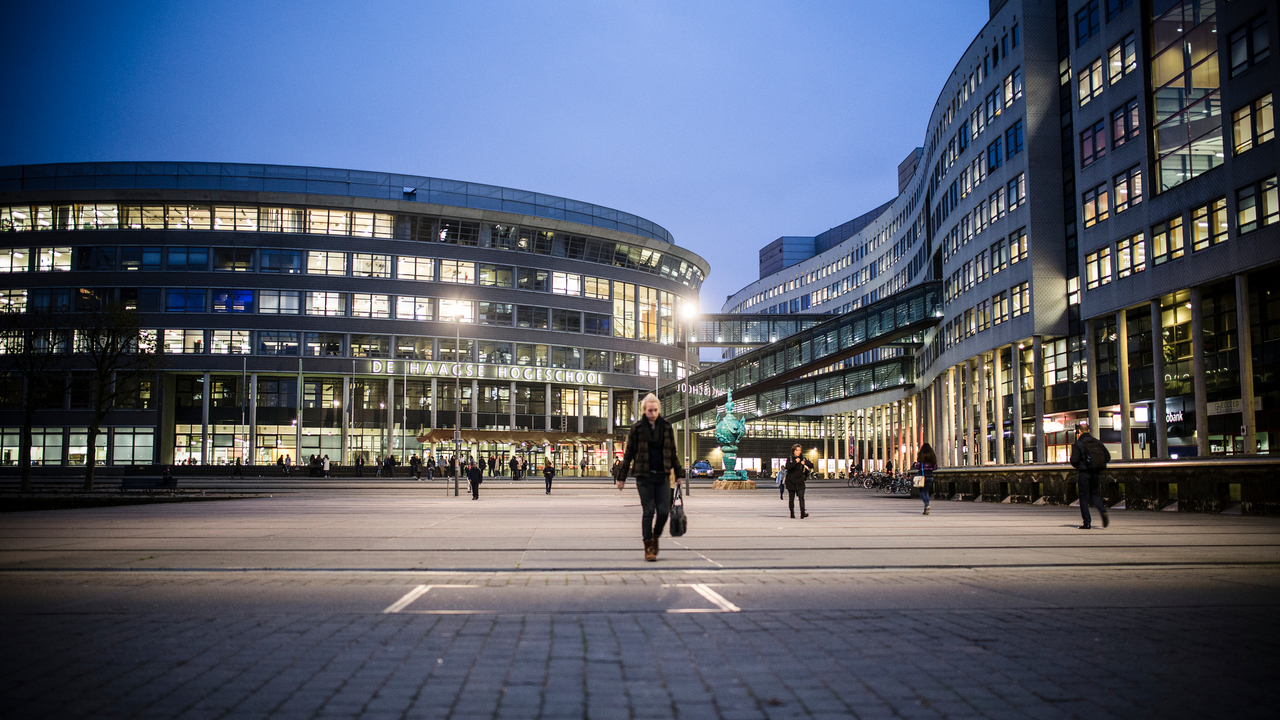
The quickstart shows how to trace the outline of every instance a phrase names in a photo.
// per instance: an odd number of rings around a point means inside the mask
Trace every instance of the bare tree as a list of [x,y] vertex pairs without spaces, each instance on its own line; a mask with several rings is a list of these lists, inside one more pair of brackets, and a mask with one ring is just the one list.
[[141,330],[138,313],[122,304],[113,302],[76,315],[75,351],[79,365],[87,365],[91,375],[92,419],[88,429],[86,471],[83,489],[88,492],[93,490],[96,462],[96,439],[106,418],[116,407],[122,395],[127,392],[136,376],[152,372],[159,366],[159,357],[153,348],[140,343]]
[[49,400],[48,386],[51,381],[61,378],[69,348],[65,314],[10,304],[0,310],[0,353],[4,353],[0,365],[10,378],[17,381],[23,418],[20,436],[19,461],[21,476],[21,490],[29,493],[32,489],[31,447],[35,413]]

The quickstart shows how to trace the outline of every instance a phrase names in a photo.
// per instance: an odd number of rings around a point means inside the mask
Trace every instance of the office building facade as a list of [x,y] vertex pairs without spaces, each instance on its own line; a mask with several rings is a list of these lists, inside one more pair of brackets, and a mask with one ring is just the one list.
[[1087,418],[1118,459],[1270,453],[1280,438],[1280,299],[1272,279],[1280,253],[1273,97],[1280,88],[1276,3],[1263,0],[1068,0],[1045,2],[992,0],[989,20],[957,63],[925,125],[925,142],[901,165],[899,193],[872,222],[788,268],[771,271],[729,298],[722,311],[741,314],[824,313],[840,316],[929,283],[940,283],[944,300],[935,327],[839,363],[844,368],[909,357],[911,371],[892,387],[813,406],[796,417],[819,421],[839,438],[828,455],[877,467],[908,462],[921,442],[931,442],[947,466],[1066,462],[1075,421]]
[[[101,464],[274,462],[322,454],[337,462],[453,452],[455,430],[471,456],[547,455],[564,467],[606,469],[614,443],[636,416],[639,397],[698,363],[684,342],[681,307],[695,301],[709,265],[652,222],[628,213],[540,193],[424,177],[308,167],[187,163],[98,163],[0,167],[0,299],[8,312],[74,313],[118,302],[139,312],[142,345],[159,353],[160,369],[121,399],[94,451]],[[39,464],[84,464],[87,453],[87,381],[72,359],[36,418],[32,459]],[[18,459],[21,392],[11,387],[0,415],[0,458],[10,465]]]

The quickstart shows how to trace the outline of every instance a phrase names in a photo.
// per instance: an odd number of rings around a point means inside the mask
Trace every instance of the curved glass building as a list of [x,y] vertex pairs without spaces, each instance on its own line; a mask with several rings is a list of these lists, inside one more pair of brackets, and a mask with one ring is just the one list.
[[[608,469],[613,440],[635,419],[639,397],[698,361],[685,342],[681,308],[695,299],[710,267],[656,224],[629,213],[540,193],[416,176],[309,167],[191,163],[100,163],[0,167],[0,299],[11,313],[49,309],[76,312],[119,302],[139,311],[144,343],[162,353],[161,369],[121,400],[94,452],[102,464],[270,462],[327,454],[333,462],[452,453],[456,430],[470,455],[504,461],[517,452],[545,453],[564,468]],[[88,390],[73,361],[37,417],[32,460],[41,464],[83,464],[87,454]],[[16,463],[21,413],[11,392],[0,416],[0,462]]]

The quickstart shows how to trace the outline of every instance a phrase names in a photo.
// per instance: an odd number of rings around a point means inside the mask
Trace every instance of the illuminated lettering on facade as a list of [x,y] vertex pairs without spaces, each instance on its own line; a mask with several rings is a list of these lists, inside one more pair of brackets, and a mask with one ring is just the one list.
[[549,368],[420,361],[373,360],[356,369],[366,374],[404,375],[434,377],[490,379],[495,380],[551,382],[596,385],[604,384],[602,373],[591,371],[556,369]]

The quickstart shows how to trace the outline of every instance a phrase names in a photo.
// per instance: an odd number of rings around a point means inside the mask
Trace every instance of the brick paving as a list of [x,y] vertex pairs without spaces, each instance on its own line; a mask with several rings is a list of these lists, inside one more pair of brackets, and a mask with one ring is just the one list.
[[[904,543],[892,567],[859,567],[846,556],[895,531],[915,536],[919,520],[896,505],[852,499],[841,508],[833,496],[823,511],[850,519],[834,528],[796,523],[770,535],[766,544],[814,554],[824,562],[800,569],[767,560],[718,569],[681,558],[648,566],[625,553],[608,569],[517,569],[496,561],[492,569],[471,569],[463,547],[490,532],[479,521],[510,518],[501,502],[471,514],[474,533],[463,537],[454,565],[431,570],[344,570],[288,565],[244,571],[200,566],[141,571],[137,563],[115,564],[114,549],[91,568],[92,550],[129,538],[146,540],[130,553],[160,552],[170,535],[189,534],[198,524],[215,544],[265,520],[212,505],[7,515],[0,524],[0,697],[6,718],[742,718],[1086,718],[1273,717],[1268,700],[1280,638],[1276,617],[1280,598],[1280,523],[1242,518],[1190,518],[1151,513],[1118,516],[1114,535],[1065,535],[1051,543],[1055,559],[1069,554],[1071,564],[976,562],[1010,544],[1032,545],[1061,525],[1062,513],[1043,508],[955,506],[955,526],[924,544]],[[751,512],[739,500],[707,499],[698,527],[726,534]],[[307,518],[306,501],[284,514],[303,518],[311,542],[342,544],[353,526]],[[591,529],[587,545],[627,544],[630,516]],[[1158,549],[1149,562],[1113,563],[1116,546]],[[79,571],[58,567],[49,548],[70,538]],[[694,536],[686,544],[715,559],[732,542]],[[690,588],[702,583],[741,611],[723,612]],[[433,586],[398,613],[384,610],[419,585]],[[978,550],[956,555],[936,548],[961,539]],[[388,507],[382,539],[404,531]],[[352,510],[362,517],[377,517],[378,499]],[[847,543],[855,529],[869,524],[878,529]],[[1038,532],[1018,535],[1017,527],[1040,524]],[[532,543],[536,531],[509,537]]]

